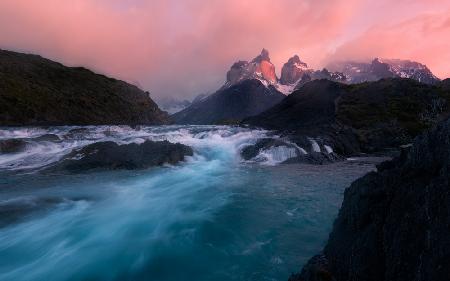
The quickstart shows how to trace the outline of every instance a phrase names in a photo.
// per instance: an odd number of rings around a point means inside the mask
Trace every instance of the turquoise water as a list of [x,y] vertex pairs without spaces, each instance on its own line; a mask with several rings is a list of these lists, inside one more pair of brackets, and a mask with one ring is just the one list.
[[[90,127],[78,136],[68,135],[69,127],[38,129],[0,129],[0,138],[24,138],[30,142],[25,152],[0,157],[0,280],[285,280],[323,246],[342,200],[343,190],[356,178],[373,169],[373,164],[361,161],[348,161],[325,166],[299,165],[280,165],[262,162],[242,162],[238,151],[269,132],[238,128],[205,126],[187,127],[168,126],[132,129],[127,127]],[[120,143],[141,142],[147,139],[176,141],[191,145],[196,153],[181,165],[134,171],[101,171],[79,174],[47,173],[42,170],[57,161],[74,148],[102,140],[113,140]],[[61,142],[45,142],[31,140],[35,137],[50,132],[65,139]]]

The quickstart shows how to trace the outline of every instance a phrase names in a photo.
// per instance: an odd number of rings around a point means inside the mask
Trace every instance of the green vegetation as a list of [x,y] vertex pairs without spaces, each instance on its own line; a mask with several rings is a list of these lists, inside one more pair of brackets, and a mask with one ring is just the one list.
[[438,86],[431,86],[407,79],[387,79],[374,83],[365,83],[349,86],[348,92],[340,97],[337,103],[336,115],[338,120],[353,127],[359,131],[371,130],[383,127],[390,130],[394,127],[405,130],[406,134],[411,137],[415,136],[438,121],[441,115],[446,115],[450,110],[450,93]]

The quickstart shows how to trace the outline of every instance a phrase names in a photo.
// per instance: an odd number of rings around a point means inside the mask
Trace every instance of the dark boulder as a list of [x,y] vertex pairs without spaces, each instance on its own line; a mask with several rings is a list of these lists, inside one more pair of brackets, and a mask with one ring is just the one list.
[[185,156],[193,156],[193,150],[189,147],[178,143],[174,144],[167,141],[152,141],[148,140],[141,144],[134,143],[121,145],[111,141],[95,143],[74,151],[65,157],[57,166],[52,168],[58,170],[66,170],[72,172],[79,172],[92,169],[142,169],[154,166],[160,166],[166,163],[171,164],[175,164],[185,159]]
[[85,200],[81,198],[75,199],[69,199],[57,197],[29,198],[22,197],[20,198],[6,200],[0,203],[0,228],[5,227],[17,222],[22,221],[30,217],[35,214],[45,212],[50,210],[56,207],[60,204],[70,204],[80,200]]
[[23,140],[19,139],[6,139],[4,140],[0,140],[0,153],[14,153],[23,151],[26,148],[27,142]]
[[344,200],[328,241],[321,255],[310,260],[301,273],[291,277],[291,281],[333,280],[394,281],[421,280],[449,280],[450,274],[450,184],[450,118],[435,128],[416,138],[412,147],[405,147],[401,155],[394,160],[378,165],[378,171],[370,173],[354,182],[345,192]]
[[288,147],[294,147],[293,144],[287,143],[284,141],[280,139],[268,138],[264,138],[259,140],[253,145],[246,146],[241,152],[241,155],[244,160],[249,160],[257,156],[262,150],[269,149],[273,147],[285,146]]
[[[314,140],[307,138],[297,139],[295,144],[289,141],[277,138],[264,138],[259,140],[253,145],[246,146],[241,152],[241,155],[244,160],[248,160],[255,159],[262,152],[270,153],[273,148],[282,147],[286,151],[285,155],[277,155],[276,158],[281,158],[280,161],[287,164],[292,163],[324,164],[333,162],[343,159],[331,151],[327,151],[326,146],[322,140]],[[313,147],[313,141],[317,148],[321,151],[315,151]],[[276,153],[280,154],[281,150]],[[295,150],[295,154],[291,152]]]
[[45,134],[43,135],[35,138],[32,140],[39,141],[44,141],[53,142],[57,142],[61,140],[58,135],[52,134]]
[[65,139],[81,139],[86,138],[86,136],[89,132],[89,128],[76,128],[68,131],[63,137]]

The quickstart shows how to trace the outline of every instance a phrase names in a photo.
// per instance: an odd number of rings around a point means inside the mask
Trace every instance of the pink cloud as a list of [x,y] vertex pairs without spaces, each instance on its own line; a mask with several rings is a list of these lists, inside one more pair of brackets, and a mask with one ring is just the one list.
[[413,59],[424,63],[438,76],[442,78],[450,77],[450,69],[449,65],[450,59],[450,9],[441,13],[423,14],[419,15],[411,19],[392,25],[379,25],[371,28],[353,40],[347,42],[338,48],[331,56],[328,60],[343,60],[347,59],[362,60],[367,60],[375,57],[390,58]]
[[[103,73],[136,83],[154,95],[192,96],[198,93],[217,88],[225,78],[225,73],[231,64],[238,59],[252,59],[264,47],[270,50],[272,59],[279,73],[282,64],[296,52],[313,67],[320,67],[332,49],[341,44],[336,53],[344,55],[351,54],[351,43],[363,44],[365,52],[354,46],[355,55],[376,55],[391,57],[399,56],[423,61],[440,75],[448,75],[435,51],[440,50],[442,58],[448,58],[448,22],[442,22],[441,31],[436,25],[439,21],[422,19],[421,29],[405,20],[413,15],[417,17],[424,9],[441,9],[447,1],[433,0],[423,5],[418,1],[402,0],[393,4],[387,0],[378,1],[375,8],[370,0],[264,0],[254,1],[246,0],[212,1],[190,0],[181,1],[171,0],[136,0],[130,1],[108,0],[81,0],[71,1],[49,0],[2,0],[0,4],[0,48],[35,53],[71,65],[82,65]],[[398,12],[391,32],[382,32],[381,22],[392,21],[392,15],[384,14],[386,10]],[[418,44],[411,43],[417,36],[409,35],[409,27],[414,32],[419,31],[428,39]],[[400,52],[394,42],[399,40],[404,41],[404,52]],[[377,35],[387,39],[385,44],[376,43]],[[367,37],[367,39],[351,39],[368,29],[360,38]],[[434,51],[427,56],[428,49]],[[425,30],[431,30],[429,36]]]

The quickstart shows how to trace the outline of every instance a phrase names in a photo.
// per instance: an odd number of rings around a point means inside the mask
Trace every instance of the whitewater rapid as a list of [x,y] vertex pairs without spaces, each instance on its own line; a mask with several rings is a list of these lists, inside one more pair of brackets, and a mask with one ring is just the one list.
[[[166,126],[160,127],[90,126],[86,127],[0,128],[0,139],[22,139],[28,143],[22,152],[0,155],[0,280],[281,280],[286,280],[290,273],[296,271],[303,262],[319,249],[325,240],[341,201],[343,189],[356,177],[374,168],[372,164],[335,164],[324,167],[305,165],[276,165],[295,154],[291,147],[275,148],[270,151],[262,151],[255,161],[243,161],[239,154],[243,148],[269,136],[274,137],[271,132],[226,126]],[[120,144],[141,143],[149,139],[183,143],[193,148],[195,154],[180,165],[130,171],[95,171],[78,174],[41,172],[47,167],[57,162],[73,150],[100,141],[114,141]],[[59,141],[41,140],[37,138],[51,134],[57,136]]]

